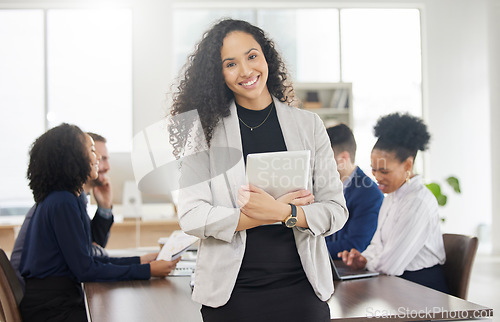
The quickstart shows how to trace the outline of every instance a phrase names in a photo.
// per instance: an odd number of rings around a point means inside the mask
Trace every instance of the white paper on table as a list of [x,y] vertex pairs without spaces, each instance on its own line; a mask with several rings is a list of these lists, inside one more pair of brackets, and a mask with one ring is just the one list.
[[200,238],[193,236],[189,235],[180,230],[175,230],[171,235],[163,246],[157,257],[157,260],[164,260],[169,261],[174,260],[178,258],[186,251],[190,248],[190,246],[197,242]]

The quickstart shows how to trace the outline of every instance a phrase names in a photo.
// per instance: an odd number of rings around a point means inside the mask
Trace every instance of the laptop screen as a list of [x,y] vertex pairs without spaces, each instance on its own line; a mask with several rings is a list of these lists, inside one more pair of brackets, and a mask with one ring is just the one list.
[[330,261],[331,261],[334,280],[345,280],[361,278],[371,277],[380,275],[376,272],[370,271],[366,269],[354,269],[348,266],[340,259],[334,260],[330,255]]

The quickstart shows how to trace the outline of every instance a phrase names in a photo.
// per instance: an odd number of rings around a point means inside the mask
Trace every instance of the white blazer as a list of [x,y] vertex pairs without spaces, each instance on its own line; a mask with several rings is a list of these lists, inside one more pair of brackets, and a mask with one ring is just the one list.
[[[240,216],[240,210],[236,203],[239,188],[246,183],[239,124],[234,100],[230,107],[230,115],[216,125],[209,150],[198,154],[196,158],[185,158],[182,162],[180,183],[189,186],[179,191],[178,213],[180,226],[186,233],[201,238],[196,267],[193,300],[210,307],[218,307],[224,305],[229,299],[237,278],[244,254],[246,242],[246,231],[235,232]],[[290,106],[273,98],[286,145],[288,150],[311,150],[311,167],[308,189],[315,195],[315,203],[303,207],[309,228],[292,227],[297,248],[304,271],[318,298],[324,301],[328,300],[334,292],[331,267],[324,237],[332,234],[341,229],[347,220],[348,214],[343,193],[343,188],[337,171],[333,153],[323,122],[316,114]]]

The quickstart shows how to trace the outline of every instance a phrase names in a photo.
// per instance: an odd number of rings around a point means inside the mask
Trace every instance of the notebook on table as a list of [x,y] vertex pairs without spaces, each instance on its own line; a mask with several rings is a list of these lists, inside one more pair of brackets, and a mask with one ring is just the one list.
[[331,262],[334,280],[340,281],[356,279],[363,278],[378,276],[380,273],[371,271],[364,269],[354,269],[348,266],[340,259],[333,260],[333,259],[330,255],[330,260]]
[[[192,236],[185,233],[181,230],[176,230],[168,237],[161,248],[156,260],[172,261],[178,258],[195,244],[199,239],[198,237]],[[164,241],[162,238],[159,242]]]

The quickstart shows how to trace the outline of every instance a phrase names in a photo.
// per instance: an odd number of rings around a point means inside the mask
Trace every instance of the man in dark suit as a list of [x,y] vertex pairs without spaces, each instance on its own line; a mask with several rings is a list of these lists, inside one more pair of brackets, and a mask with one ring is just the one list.
[[364,251],[369,244],[377,228],[378,214],[384,196],[375,183],[355,164],[356,144],[353,134],[349,127],[344,124],[341,124],[327,129],[337,166],[344,188],[344,195],[349,213],[349,219],[341,230],[330,236],[326,237],[327,246],[332,258],[336,258],[338,252],[346,250],[357,249],[361,252]]

